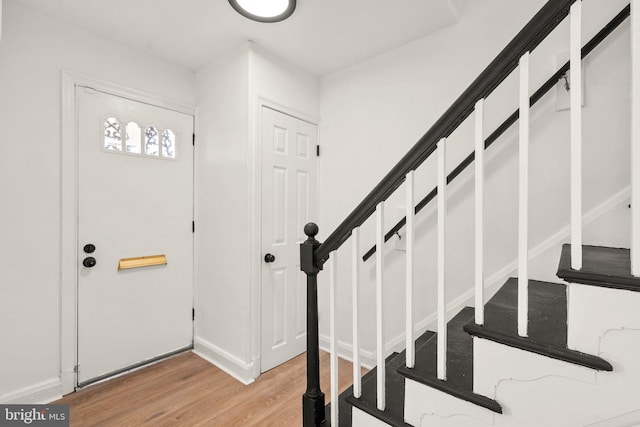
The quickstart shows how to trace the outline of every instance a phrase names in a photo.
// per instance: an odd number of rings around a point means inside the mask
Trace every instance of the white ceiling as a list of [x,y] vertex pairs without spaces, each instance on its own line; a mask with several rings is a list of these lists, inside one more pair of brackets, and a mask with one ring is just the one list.
[[320,75],[346,67],[455,23],[469,0],[300,0],[293,16],[284,22],[273,24],[258,23],[246,19],[234,11],[226,0],[19,0],[19,3],[74,25],[115,40],[134,48],[146,51],[169,62],[196,71],[227,50],[249,40],[278,56],[312,73]]

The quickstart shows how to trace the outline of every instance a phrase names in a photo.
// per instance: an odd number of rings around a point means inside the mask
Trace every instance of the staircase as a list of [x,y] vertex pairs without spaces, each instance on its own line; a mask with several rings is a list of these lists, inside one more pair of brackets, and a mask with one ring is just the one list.
[[[345,415],[358,411],[353,424],[348,416],[342,417],[340,425],[444,426],[536,426],[637,425],[625,423],[630,420],[640,424],[640,403],[634,390],[640,379],[640,310],[640,279],[630,276],[629,250],[588,246],[584,248],[585,267],[578,273],[570,268],[570,245],[564,245],[557,276],[570,284],[529,281],[529,337],[523,338],[517,334],[517,279],[510,278],[485,305],[485,325],[475,324],[473,307],[466,307],[448,322],[447,372],[451,373],[444,382],[437,379],[435,332],[426,332],[417,342],[415,369],[406,368],[404,353],[391,355],[385,364],[391,380],[387,377],[387,396],[394,396],[404,404],[387,402],[386,411],[378,411],[375,403],[375,371],[363,376],[363,392],[360,399],[355,399],[351,388],[339,398]],[[592,307],[595,301],[602,301],[601,312],[580,313],[580,306]],[[525,413],[518,412],[515,405],[525,406]],[[570,335],[567,326],[570,321],[575,326]],[[616,417],[615,423],[607,424],[606,419]],[[571,321],[567,312],[576,312]],[[574,349],[567,347],[572,341]]]
[[[640,6],[640,0],[633,1],[584,46],[580,41],[581,0],[550,0],[451,107],[328,238],[322,244],[315,239],[319,228],[313,223],[304,227],[308,240],[301,244],[301,270],[307,274],[307,390],[303,398],[303,426],[596,426],[602,427],[640,425],[640,399],[634,389],[640,382],[640,281],[640,255],[640,211],[632,211],[631,244],[634,250],[586,245],[582,243],[580,78],[574,77],[571,99],[572,187],[571,242],[561,246],[556,282],[534,280],[528,276],[527,161],[530,108],[570,69],[580,75],[581,60],[631,15],[634,57],[633,88],[640,88],[640,42],[640,19],[631,12]],[[520,127],[520,213],[518,277],[509,278],[492,297],[486,299],[483,271],[483,152],[517,121]],[[339,396],[337,392],[336,279],[336,250],[351,238],[355,267],[360,261],[360,225],[376,213],[376,246],[365,254],[364,261],[376,254],[376,367],[360,378],[360,350],[358,342],[358,298],[354,297],[353,313],[354,385]],[[446,285],[444,271],[447,185],[467,167],[475,162],[475,307],[465,307],[448,320],[446,314]],[[438,201],[438,233],[437,328],[413,339],[416,320],[412,313],[414,216],[433,199]],[[400,229],[406,228],[406,349],[385,356],[383,294],[384,262],[382,254],[384,243]],[[528,83],[529,53],[568,15],[571,21],[571,59],[530,97]],[[325,397],[318,380],[318,322],[317,277],[327,261],[329,268],[332,382],[331,401],[338,404],[324,406]],[[520,71],[520,108],[485,140],[482,121],[483,101],[517,67]],[[445,171],[446,138],[473,113],[476,120],[475,151],[449,174]],[[414,171],[432,154],[438,154],[438,186],[416,205],[414,198]],[[406,217],[388,232],[384,231],[384,201],[403,184],[406,191]],[[640,146],[637,95],[633,97],[632,120],[632,147]],[[356,296],[359,279],[358,268],[353,268],[352,286]],[[632,201],[640,197],[640,183],[632,182]],[[637,157],[637,148],[632,148],[631,159]],[[640,171],[640,159],[631,168]]]

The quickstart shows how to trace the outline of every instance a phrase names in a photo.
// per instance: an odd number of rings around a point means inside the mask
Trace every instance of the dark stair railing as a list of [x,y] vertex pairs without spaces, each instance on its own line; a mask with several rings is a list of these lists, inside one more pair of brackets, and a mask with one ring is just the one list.
[[[630,16],[630,5],[628,5],[617,15],[592,38],[581,50],[581,55],[583,59],[588,55],[604,40],[623,22]],[[546,81],[541,86],[530,98],[530,105],[533,106],[547,93],[554,87],[557,83],[570,69],[570,62],[568,61]],[[516,110],[492,133],[485,140],[485,151],[514,124],[518,121],[519,110]],[[472,164],[475,158],[475,153],[470,153],[447,177],[447,185],[451,182],[463,172],[468,166]],[[417,214],[433,200],[437,195],[437,188],[434,188],[415,206],[415,213]],[[384,241],[387,242],[406,225],[406,217],[404,217],[384,235]],[[363,261],[366,261],[377,252],[374,244],[363,256]]]
[[477,101],[485,98],[495,90],[517,67],[522,56],[536,48],[568,15],[571,5],[577,0],[550,0],[539,11],[485,69],[449,108],[375,187],[354,210],[327,238],[323,244],[314,239],[318,232],[318,227],[314,224],[307,224],[304,230],[308,238],[300,247],[301,269],[307,276],[307,388],[302,398],[303,408],[303,427],[321,426],[325,419],[325,399],[320,387],[319,372],[319,353],[317,291],[317,276],[332,251],[336,250],[350,237],[352,230],[361,225],[374,212],[377,205],[388,198],[403,182],[407,173],[416,169],[434,152],[439,141],[451,135],[471,114]]

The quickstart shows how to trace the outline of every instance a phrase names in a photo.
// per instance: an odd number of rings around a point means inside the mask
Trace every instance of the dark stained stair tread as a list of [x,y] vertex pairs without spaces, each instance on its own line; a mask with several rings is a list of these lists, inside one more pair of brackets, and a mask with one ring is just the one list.
[[615,248],[584,245],[582,251],[583,265],[581,270],[572,270],[571,265],[571,244],[563,245],[557,276],[565,281],[603,287],[636,291],[640,291],[640,279],[631,275],[630,260],[630,250],[623,248]]
[[474,318],[474,308],[466,307],[447,323],[447,381],[442,381],[437,378],[437,340],[433,338],[422,344],[416,346],[416,363],[414,368],[410,369],[403,365],[397,370],[403,375],[415,381],[434,388],[456,397],[486,408],[498,413],[502,413],[502,408],[496,401],[485,396],[473,393],[473,345],[472,337],[463,331],[463,326]]
[[535,353],[598,370],[611,371],[612,367],[609,363],[599,357],[568,349],[567,344],[567,309],[566,286],[561,284],[529,280],[529,313],[528,337],[519,337],[517,330],[518,278],[510,278],[485,306],[485,321],[483,326],[478,325],[472,320],[463,328],[469,334]]
[[[362,394],[360,398],[353,397],[352,388],[350,393],[346,397],[346,401],[364,412],[393,426],[404,427],[410,426],[404,422],[404,402],[405,390],[404,377],[397,372],[397,368],[405,365],[406,351],[399,353],[394,353],[387,358],[385,365],[386,382],[385,411],[379,411],[377,408],[377,368],[373,369],[363,376],[362,381]],[[433,333],[428,331],[419,338],[416,342],[424,342],[429,340]]]

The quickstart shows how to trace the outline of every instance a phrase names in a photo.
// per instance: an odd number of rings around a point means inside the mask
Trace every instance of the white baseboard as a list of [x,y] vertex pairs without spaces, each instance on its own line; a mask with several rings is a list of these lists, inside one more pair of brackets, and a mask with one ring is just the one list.
[[623,414],[589,425],[588,427],[635,427],[640,426],[640,410],[637,410]]
[[193,352],[200,357],[206,360],[233,377],[245,385],[252,384],[255,380],[253,363],[248,364],[231,354],[209,342],[199,337],[194,337],[194,348]]
[[62,398],[62,386],[59,378],[49,380],[9,393],[0,396],[0,403],[5,404],[45,404]]

